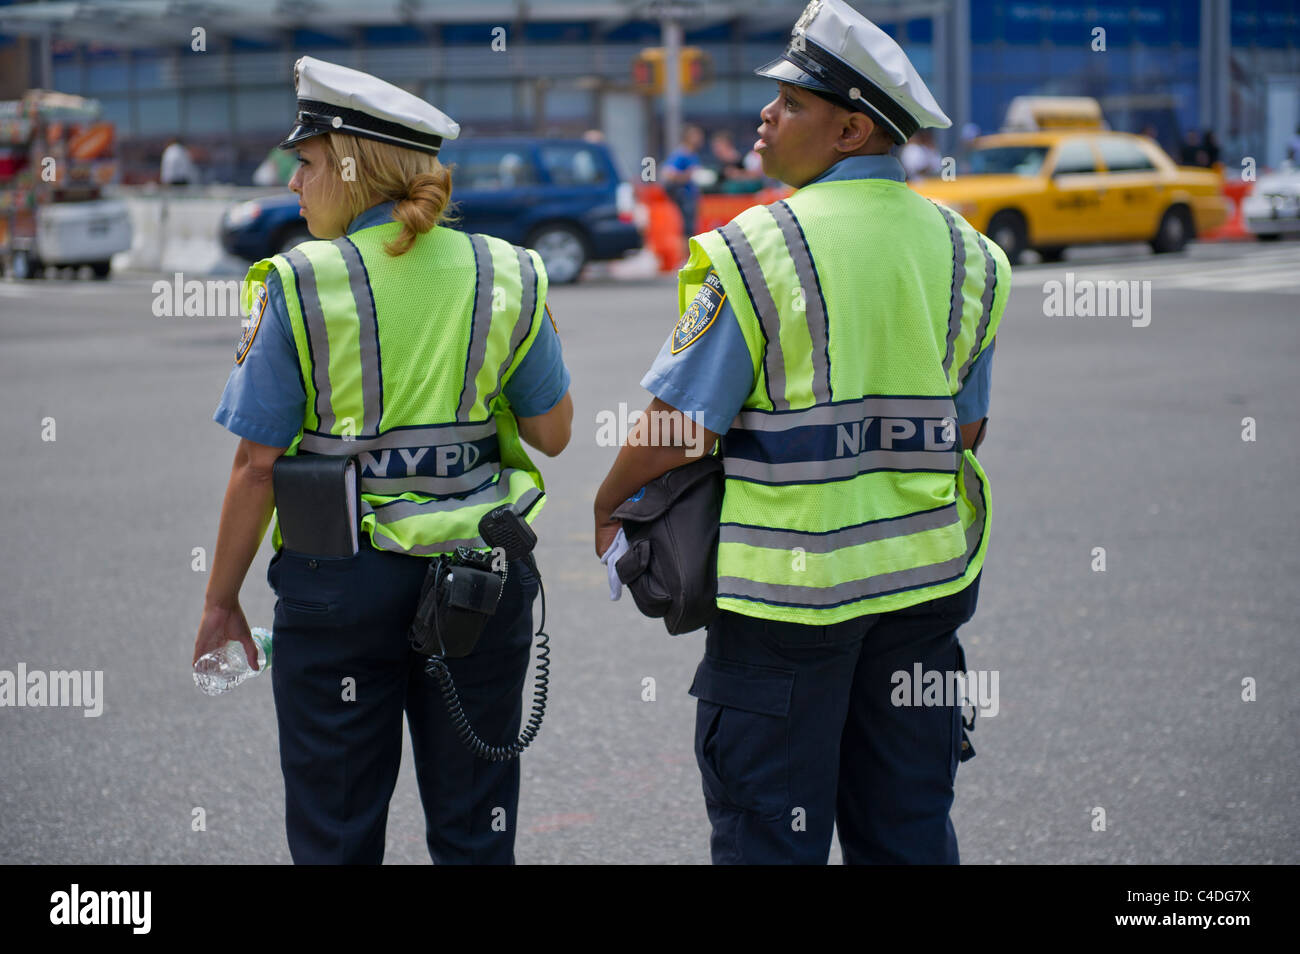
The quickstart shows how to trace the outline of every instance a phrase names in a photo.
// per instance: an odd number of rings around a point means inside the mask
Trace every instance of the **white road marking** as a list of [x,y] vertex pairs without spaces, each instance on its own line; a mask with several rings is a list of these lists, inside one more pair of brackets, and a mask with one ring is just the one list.
[[1073,272],[1075,281],[1135,281],[1151,280],[1153,290],[1184,289],[1238,293],[1300,293],[1300,246],[1292,248],[1253,250],[1238,256],[1209,258],[1197,257],[1136,259],[1106,263],[1058,263],[1048,267],[1026,267],[1013,271],[1012,287],[1040,287],[1049,280],[1064,281],[1065,272]]

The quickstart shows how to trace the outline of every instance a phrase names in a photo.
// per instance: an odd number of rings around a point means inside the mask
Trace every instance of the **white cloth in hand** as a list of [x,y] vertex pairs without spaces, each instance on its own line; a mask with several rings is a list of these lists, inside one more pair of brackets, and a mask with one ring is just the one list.
[[618,576],[615,565],[618,560],[628,549],[628,542],[621,525],[615,538],[604,554],[600,558],[601,562],[606,565],[610,589],[610,601],[616,601],[620,599],[622,591],[622,584]]

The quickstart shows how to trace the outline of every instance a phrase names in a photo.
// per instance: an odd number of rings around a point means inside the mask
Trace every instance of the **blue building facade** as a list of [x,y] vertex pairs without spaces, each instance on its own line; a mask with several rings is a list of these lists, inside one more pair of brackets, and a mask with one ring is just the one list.
[[[98,98],[118,128],[125,152],[158,150],[174,134],[209,150],[217,177],[240,179],[266,154],[294,107],[289,79],[294,58],[305,53],[374,72],[436,103],[461,122],[468,135],[508,133],[571,135],[601,128],[631,173],[641,155],[664,154],[658,132],[662,103],[631,88],[632,64],[643,48],[661,43],[661,26],[626,4],[606,2],[552,4],[539,0],[526,5],[496,4],[526,12],[526,17],[446,21],[450,5],[423,4],[428,21],[377,23],[365,7],[320,29],[268,30],[213,26],[202,51],[193,50],[188,27],[118,27],[82,22],[55,29],[32,64],[33,83]],[[1300,118],[1300,8],[1293,0],[954,0],[930,5],[921,17],[909,3],[853,2],[900,41],[956,125],[939,139],[944,151],[955,150],[963,133],[996,131],[1012,97],[1025,94],[1094,96],[1113,128],[1153,132],[1174,153],[1187,131],[1214,129],[1229,164],[1248,154],[1265,166],[1278,163]],[[703,3],[685,22],[685,43],[705,49],[713,63],[713,83],[683,101],[685,120],[733,130],[740,146],[747,146],[760,109],[772,96],[771,82],[751,75],[783,45],[802,2]],[[9,32],[9,50],[24,31],[23,4],[0,1],[0,34]]]

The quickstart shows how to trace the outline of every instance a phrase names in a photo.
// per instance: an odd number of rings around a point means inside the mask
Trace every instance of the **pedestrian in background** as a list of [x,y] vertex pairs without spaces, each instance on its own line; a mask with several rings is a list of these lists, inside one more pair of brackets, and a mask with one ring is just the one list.
[[1208,168],[1215,168],[1220,165],[1221,153],[1221,149],[1216,135],[1212,130],[1208,129],[1203,133],[1202,146],[1204,153],[1205,166]]
[[716,179],[713,189],[718,192],[733,193],[754,191],[760,186],[761,172],[752,171],[746,164],[745,158],[736,147],[733,136],[729,130],[717,130],[710,138],[710,159],[708,165],[715,173]]
[[939,175],[942,167],[942,158],[935,144],[933,134],[927,129],[922,129],[900,148],[899,159],[909,180]]
[[186,185],[199,184],[200,178],[198,170],[189,151],[179,139],[172,139],[163,150],[160,165],[160,183],[164,185]]
[[1181,148],[1179,161],[1180,165],[1189,166],[1205,167],[1209,166],[1208,154],[1202,142],[1200,134],[1195,130],[1189,130],[1185,135],[1184,142]]
[[665,160],[663,166],[663,179],[665,189],[679,208],[683,221],[684,235],[694,234],[700,189],[694,180],[694,171],[701,166],[699,151],[704,145],[704,132],[698,125],[689,125],[684,128],[681,141]]

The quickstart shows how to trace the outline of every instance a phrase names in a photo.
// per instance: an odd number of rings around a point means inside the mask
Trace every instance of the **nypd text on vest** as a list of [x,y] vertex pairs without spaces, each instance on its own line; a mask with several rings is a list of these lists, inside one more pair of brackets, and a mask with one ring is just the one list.
[[944,451],[952,449],[955,443],[955,422],[950,416],[938,419],[882,418],[867,417],[862,420],[837,426],[836,457],[859,455],[876,449],[891,450],[897,445],[911,448],[918,433],[922,434],[923,449],[927,451]]
[[[456,476],[471,471],[483,456],[483,451],[476,443],[464,442],[433,447],[399,448],[395,452],[387,449],[377,452],[363,452],[358,455],[364,475],[378,477],[416,476],[429,473],[432,466],[432,475],[441,477]],[[425,461],[431,451],[434,455]]]

